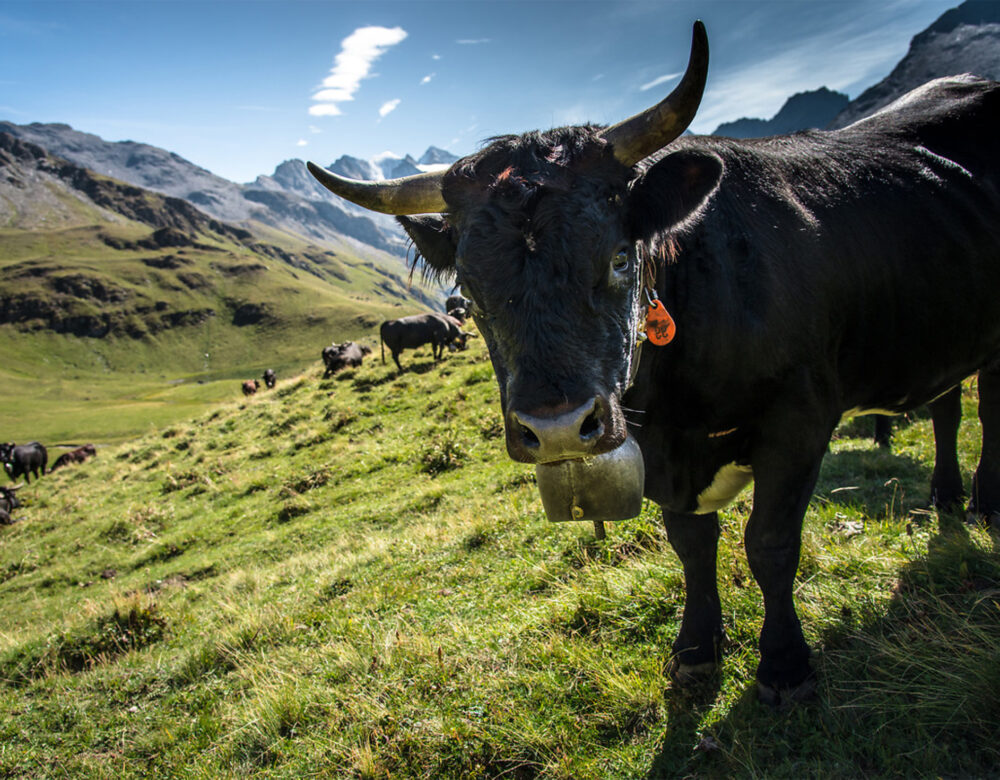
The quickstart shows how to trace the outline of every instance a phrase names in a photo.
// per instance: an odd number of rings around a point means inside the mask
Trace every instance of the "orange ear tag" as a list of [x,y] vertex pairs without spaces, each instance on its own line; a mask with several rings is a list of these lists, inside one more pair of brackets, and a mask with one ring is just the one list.
[[675,322],[658,298],[652,300],[649,306],[646,319],[646,332],[649,341],[658,346],[664,346],[674,339],[676,331]]

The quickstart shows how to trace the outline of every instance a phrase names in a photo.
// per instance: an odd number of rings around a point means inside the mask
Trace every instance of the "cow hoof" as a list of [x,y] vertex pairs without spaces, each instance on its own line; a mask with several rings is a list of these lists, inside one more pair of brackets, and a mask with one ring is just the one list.
[[777,708],[790,706],[796,703],[808,701],[814,699],[817,694],[816,678],[812,674],[798,685],[788,688],[780,688],[762,683],[758,681],[758,696],[761,702]]
[[717,662],[711,661],[695,664],[688,664],[682,663],[675,658],[670,665],[669,674],[674,683],[683,688],[696,687],[709,679],[716,673],[718,666]]

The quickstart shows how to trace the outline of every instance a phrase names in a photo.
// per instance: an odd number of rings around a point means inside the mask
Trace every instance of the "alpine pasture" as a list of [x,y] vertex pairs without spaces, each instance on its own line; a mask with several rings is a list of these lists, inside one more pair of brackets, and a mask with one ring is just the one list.
[[[232,381],[232,398],[188,421],[170,423],[22,488],[18,523],[0,530],[0,777],[142,777],[542,778],[996,776],[1000,758],[994,731],[1000,712],[1000,558],[986,529],[925,510],[934,453],[929,419],[899,424],[891,453],[871,446],[869,421],[844,421],[828,455],[807,517],[796,595],[820,680],[817,700],[778,711],[758,703],[753,679],[762,606],[741,545],[752,493],[725,511],[718,566],[729,641],[721,674],[701,690],[680,692],[666,672],[683,601],[681,569],[664,536],[657,508],[647,501],[639,518],[610,525],[601,542],[589,524],[552,524],[545,520],[531,468],[510,462],[504,452],[498,393],[484,345],[477,341],[434,364],[427,347],[410,356],[405,373],[374,359],[324,380],[320,363],[244,400]],[[979,453],[974,382],[966,383],[960,454],[966,486]]]

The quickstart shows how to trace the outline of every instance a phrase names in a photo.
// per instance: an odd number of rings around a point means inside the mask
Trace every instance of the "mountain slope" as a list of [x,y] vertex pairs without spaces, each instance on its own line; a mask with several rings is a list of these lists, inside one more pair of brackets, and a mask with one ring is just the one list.
[[[352,242],[316,245],[294,236],[258,226],[251,230],[213,219],[184,200],[156,193],[91,172],[8,134],[0,132],[0,326],[6,345],[0,379],[12,372],[44,378],[51,374],[135,371],[140,360],[157,372],[203,373],[210,358],[213,372],[235,372],[266,355],[280,365],[302,364],[332,340],[370,337],[380,321],[436,305],[427,293],[356,249]],[[0,397],[13,392],[11,382],[0,382]]]
[[907,53],[886,78],[866,90],[848,105],[829,125],[829,129],[840,128],[871,114],[887,105],[910,90],[932,79],[966,72],[1000,81],[1000,4],[992,0],[968,0],[961,5],[945,13],[929,27],[913,38]]
[[768,120],[749,118],[743,118],[719,125],[712,134],[738,138],[753,138],[790,133],[809,128],[824,128],[840,112],[847,106],[849,99],[847,95],[822,87],[817,90],[796,94],[789,98],[776,115]]
[[[380,220],[378,225],[367,215],[322,188],[314,187],[269,187],[258,184],[239,185],[217,176],[166,150],[133,141],[108,142],[94,135],[77,131],[65,124],[39,124],[19,125],[0,121],[0,130],[44,148],[49,152],[97,173],[157,192],[186,200],[217,219],[243,225],[253,220],[281,230],[299,233],[317,241],[342,241],[347,237],[399,256],[405,255],[406,242],[400,228],[390,220]],[[266,196],[260,194],[261,189],[272,191]]]

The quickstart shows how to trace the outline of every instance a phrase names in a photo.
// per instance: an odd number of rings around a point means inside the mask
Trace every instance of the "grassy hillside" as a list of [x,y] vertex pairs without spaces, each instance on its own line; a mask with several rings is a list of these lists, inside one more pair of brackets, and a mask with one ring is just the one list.
[[[678,692],[664,671],[683,600],[681,575],[652,504],[597,542],[588,524],[550,524],[544,519],[530,469],[505,459],[495,384],[482,342],[434,366],[427,351],[404,354],[404,375],[376,361],[321,381],[318,366],[259,395],[101,451],[97,460],[52,474],[22,490],[21,522],[0,532],[0,777],[185,777],[525,778],[995,776],[1000,754],[993,736],[1000,711],[1000,561],[986,532],[952,519],[942,534],[938,519],[923,509],[934,452],[926,419],[898,430],[893,454],[871,449],[865,424],[845,425],[829,456],[807,517],[797,594],[807,638],[819,648],[820,700],[779,712],[758,704],[753,679],[762,607],[740,543],[750,498],[723,512],[719,574],[730,642],[721,676],[698,692]],[[961,459],[967,480],[979,446],[972,388],[967,388]]]
[[237,391],[241,379],[259,377],[266,367],[288,376],[319,360],[320,349],[334,340],[375,340],[379,322],[435,306],[432,291],[410,281],[400,260],[348,240],[316,246],[304,238],[255,224],[249,229],[220,223],[182,201],[118,182],[49,156],[39,148],[0,133],[0,330],[4,359],[0,365],[0,440],[118,441],[173,420],[186,419]]

